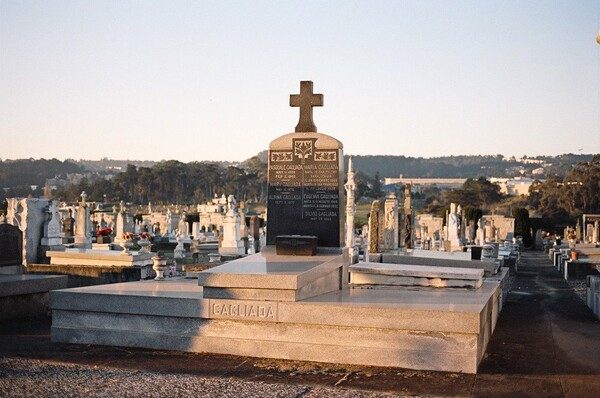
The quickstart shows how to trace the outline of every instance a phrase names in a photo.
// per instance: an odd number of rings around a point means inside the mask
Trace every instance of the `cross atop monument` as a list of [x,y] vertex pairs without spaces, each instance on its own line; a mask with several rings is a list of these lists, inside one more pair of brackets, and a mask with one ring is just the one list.
[[317,132],[317,129],[313,121],[313,106],[323,106],[323,94],[313,94],[313,81],[301,81],[300,94],[290,95],[290,107],[300,107],[300,114],[299,121],[295,129],[295,132]]

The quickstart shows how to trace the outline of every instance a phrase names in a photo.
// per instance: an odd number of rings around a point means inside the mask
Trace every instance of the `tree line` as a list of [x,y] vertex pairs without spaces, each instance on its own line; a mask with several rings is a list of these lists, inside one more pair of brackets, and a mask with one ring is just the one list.
[[[196,162],[184,163],[174,160],[160,162],[151,167],[139,167],[129,164],[125,170],[113,176],[96,175],[95,179],[83,178],[77,183],[60,188],[52,193],[55,199],[71,202],[79,200],[81,191],[86,191],[90,201],[113,203],[123,201],[138,204],[154,203],[158,204],[178,203],[183,204],[200,203],[217,195],[232,194],[242,200],[255,199],[265,201],[267,186],[267,166],[263,157],[256,156],[236,166],[213,162]],[[551,175],[544,181],[537,181],[530,187],[530,196],[508,197],[501,194],[498,186],[489,182],[484,176],[467,179],[460,189],[442,191],[434,186],[426,187],[420,192],[413,192],[413,199],[421,212],[428,212],[442,216],[451,202],[483,210],[486,214],[497,212],[510,216],[515,208],[523,208],[533,215],[542,216],[548,225],[573,225],[582,214],[600,214],[600,154],[572,166],[562,175]],[[7,206],[3,198],[12,197],[41,196],[44,184],[47,178],[85,172],[82,167],[65,161],[24,159],[15,161],[0,161],[0,185],[6,189],[0,191],[2,206]],[[360,157],[352,157],[357,171],[355,178],[357,187],[356,198],[381,198],[383,194],[379,170],[373,170],[373,177],[360,168]],[[28,184],[35,184],[39,187],[34,193]],[[569,164],[565,157],[563,164]]]
[[210,162],[195,162],[185,163],[173,160],[159,162],[152,167],[139,167],[129,164],[124,171],[117,174],[112,178],[99,178],[92,182],[84,178],[80,182],[58,190],[54,193],[54,197],[63,201],[77,201],[82,191],[86,191],[89,201],[112,203],[122,201],[135,204],[145,204],[149,202],[160,204],[176,203],[183,204],[200,203],[217,195],[232,194],[237,198],[242,200],[255,199],[259,200],[266,195],[266,165],[256,157],[245,161],[244,165],[224,167],[218,163]]

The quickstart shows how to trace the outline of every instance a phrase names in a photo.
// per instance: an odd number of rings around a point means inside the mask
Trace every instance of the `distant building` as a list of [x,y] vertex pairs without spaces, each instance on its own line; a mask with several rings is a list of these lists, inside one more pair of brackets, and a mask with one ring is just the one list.
[[405,178],[401,176],[397,178],[392,178],[386,177],[384,180],[384,186],[392,186],[398,184],[402,185],[411,184],[413,192],[421,192],[422,188],[428,186],[435,186],[441,190],[445,190],[461,188],[466,180],[466,178]]
[[535,180],[531,178],[524,177],[506,178],[497,178],[491,177],[489,181],[500,186],[501,193],[509,195],[522,195],[529,196],[529,189]]
[[[467,178],[405,178],[401,176],[398,178],[392,178],[386,177],[384,180],[384,187],[392,187],[398,184],[400,185],[411,184],[413,191],[420,193],[424,187],[431,186],[435,186],[442,190],[461,189]],[[492,183],[497,184],[500,188],[501,193],[509,195],[529,195],[529,188],[535,180],[527,177],[503,178],[492,178],[487,179]]]
[[532,175],[542,175],[544,172],[544,168],[542,167],[534,169],[531,172]]

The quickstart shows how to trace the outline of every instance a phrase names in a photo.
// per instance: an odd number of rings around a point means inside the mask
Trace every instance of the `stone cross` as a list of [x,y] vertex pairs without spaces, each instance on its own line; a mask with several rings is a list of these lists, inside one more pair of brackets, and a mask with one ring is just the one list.
[[313,106],[323,106],[323,94],[313,94],[313,81],[301,81],[300,94],[290,95],[290,107],[300,107],[300,114],[299,121],[295,129],[295,132],[317,132],[317,129],[313,121]]
[[80,195],[82,199],[82,202],[81,202],[84,206],[86,203],[86,199],[88,195],[87,195],[85,191],[82,191],[81,195]]

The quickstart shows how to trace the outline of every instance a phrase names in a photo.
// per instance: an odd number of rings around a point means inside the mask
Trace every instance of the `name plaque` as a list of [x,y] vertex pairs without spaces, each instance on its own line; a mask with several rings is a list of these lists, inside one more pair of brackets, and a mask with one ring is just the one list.
[[[268,189],[268,227],[267,244],[275,245],[277,235],[317,235],[319,246],[336,247],[341,246],[340,231],[340,223],[341,203],[340,199],[341,183],[340,175],[341,149],[330,148],[324,149],[318,147],[319,138],[315,137],[300,137],[291,139],[291,149],[273,149],[269,150]],[[315,133],[311,136],[321,136],[323,134]]]
[[276,322],[278,319],[277,303],[273,302],[234,300],[228,300],[210,299],[209,308],[209,318],[216,319],[244,320],[247,321],[267,321]]

